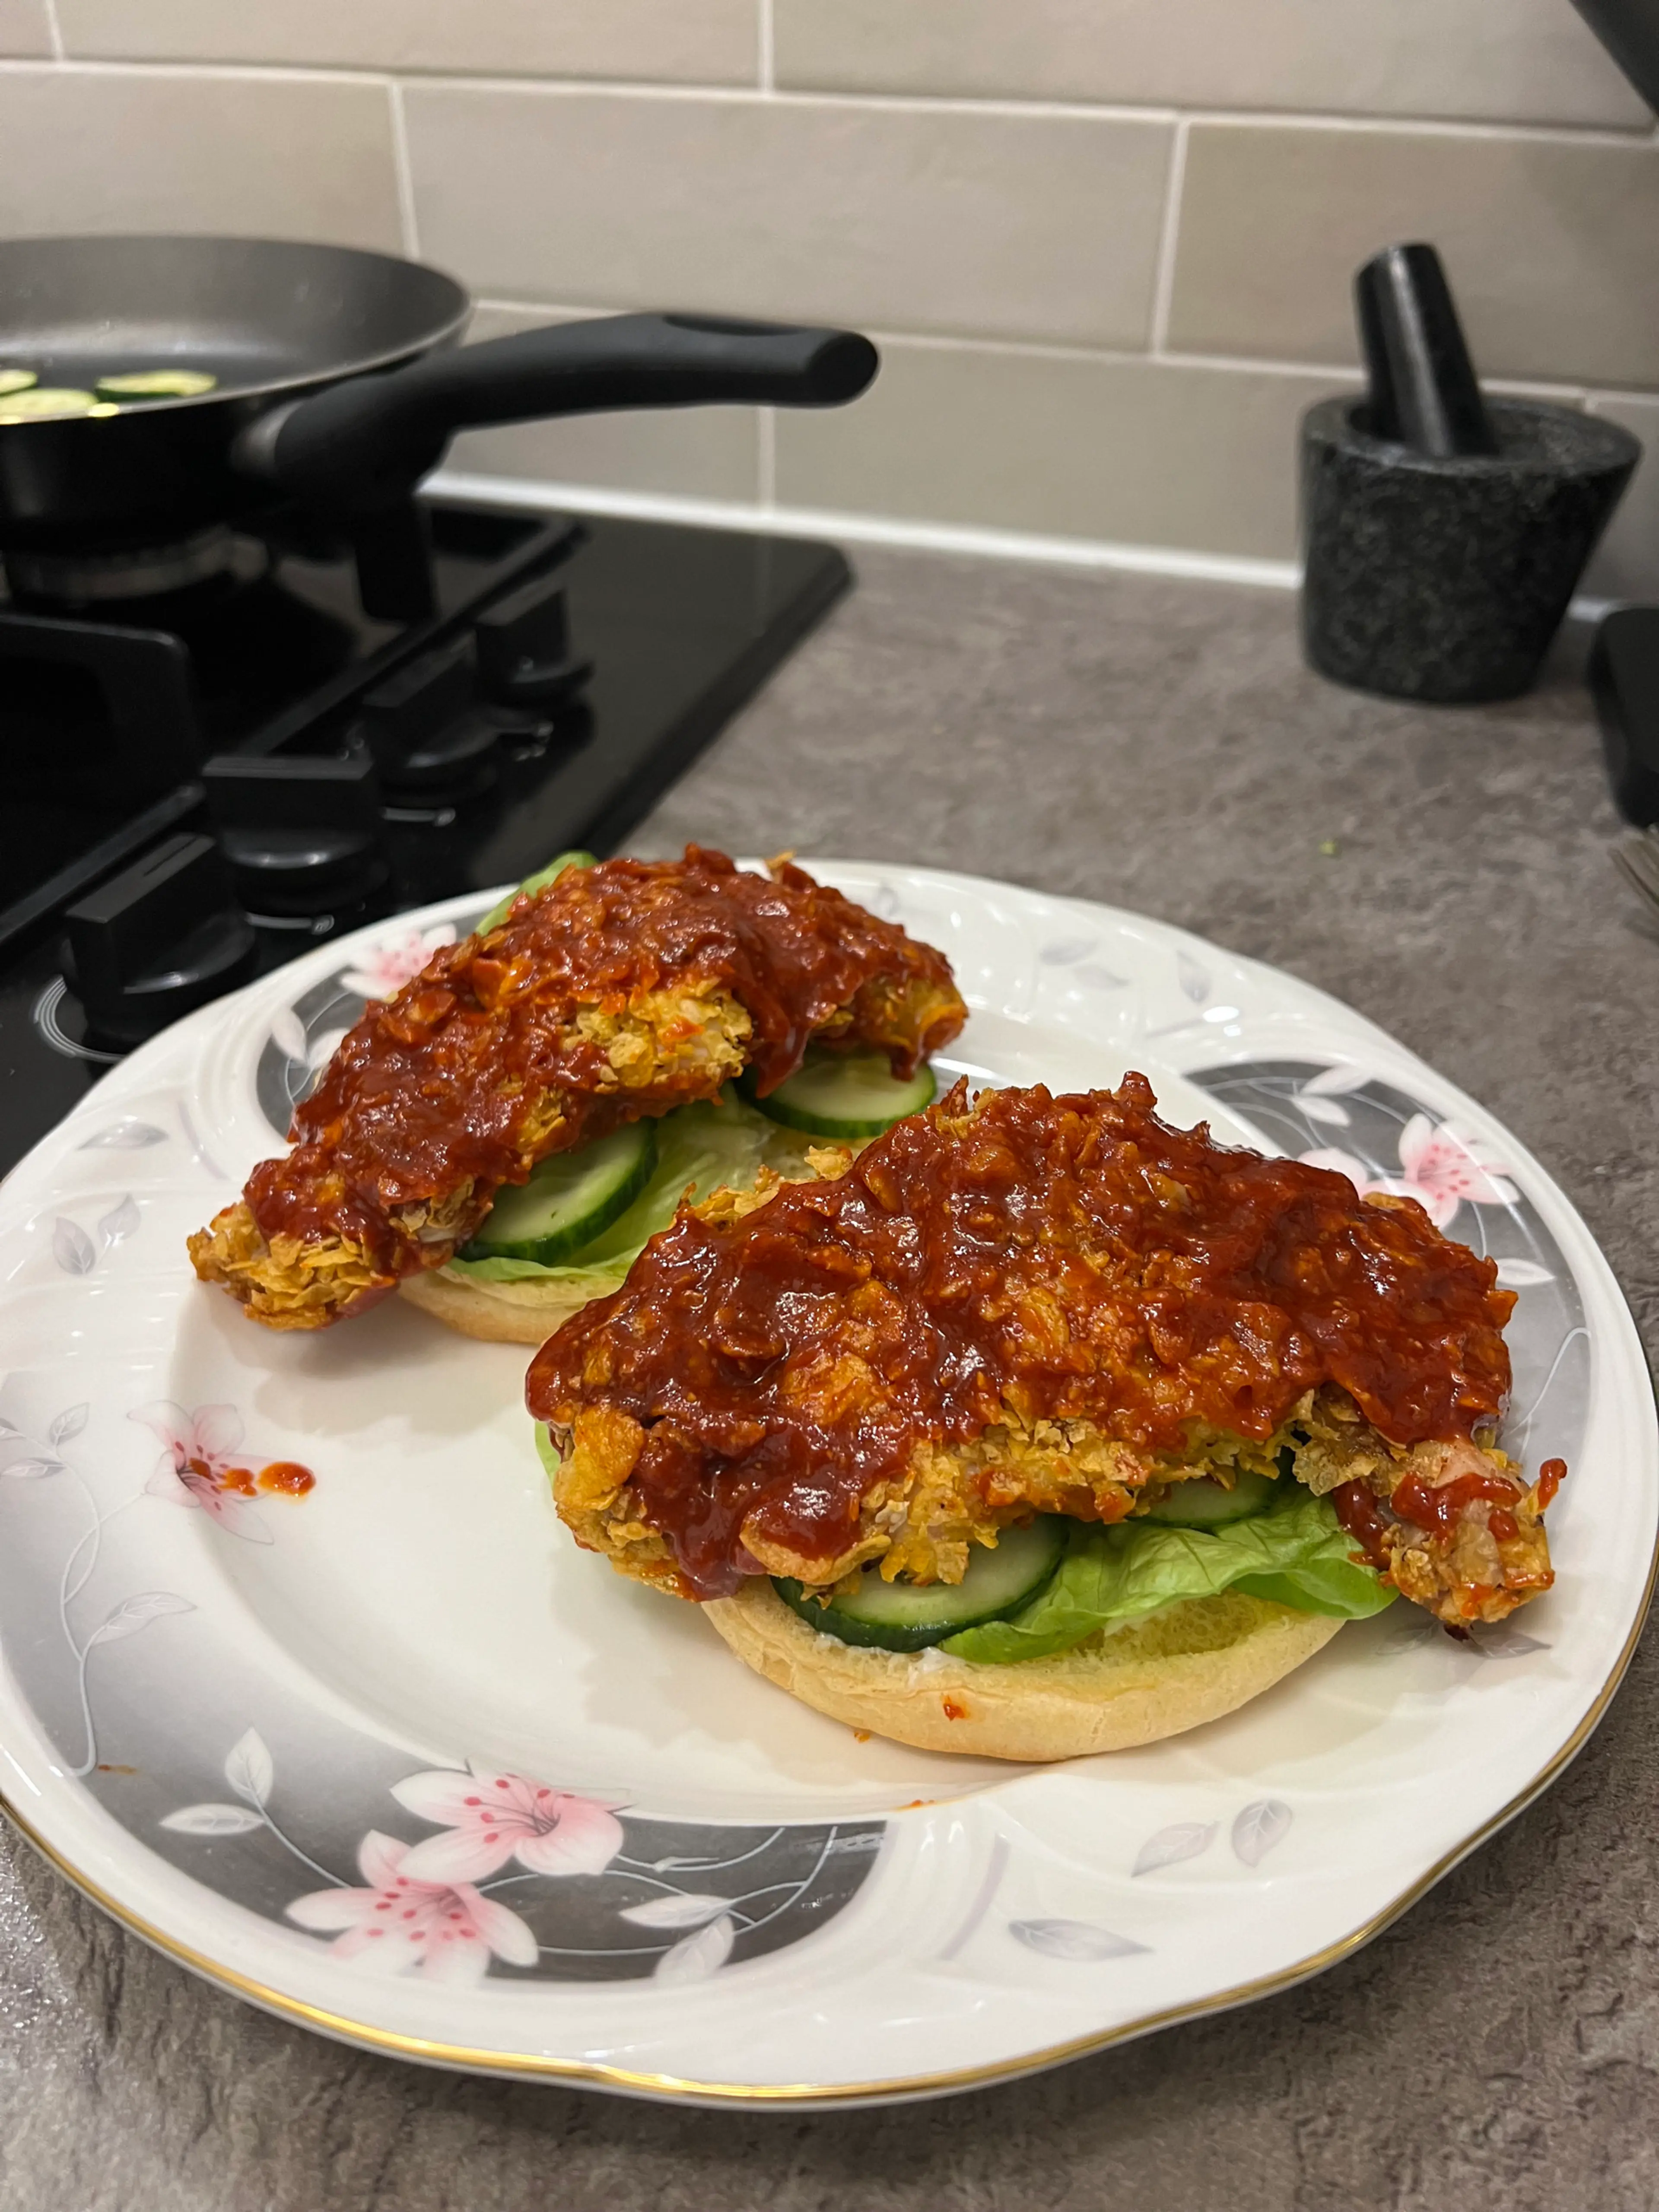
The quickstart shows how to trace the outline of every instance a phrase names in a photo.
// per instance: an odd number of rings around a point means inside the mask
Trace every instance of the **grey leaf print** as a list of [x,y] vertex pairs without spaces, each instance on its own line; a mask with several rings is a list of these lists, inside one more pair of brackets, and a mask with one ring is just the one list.
[[127,1118],[102,1130],[82,1142],[78,1149],[137,1150],[167,1142],[167,1133],[153,1125],[137,1119]]
[[1043,1955],[1072,1962],[1091,1962],[1146,1953],[1150,1948],[1097,1924],[1061,1918],[1043,1918],[1010,1922],[1010,1933],[1027,1948]]
[[302,1063],[307,1060],[307,1041],[304,1024],[292,1008],[283,1008],[272,1018],[271,1039],[287,1057]]
[[1182,992],[1195,1004],[1201,1006],[1206,1003],[1211,996],[1212,988],[1208,974],[1188,955],[1183,951],[1178,954],[1176,966],[1178,981]]
[[189,1835],[215,1837],[249,1833],[264,1826],[260,1814],[246,1808],[209,1802],[179,1808],[161,1819],[158,1824],[164,1828]]
[[1076,938],[1056,940],[1041,948],[1037,957],[1041,963],[1050,966],[1069,966],[1085,959],[1094,948],[1094,939]]
[[728,1899],[707,1894],[678,1893],[660,1897],[621,1911],[619,1917],[635,1925],[661,1929],[682,1929],[700,1927],[724,1911],[731,1902]]
[[249,1728],[228,1755],[223,1767],[226,1778],[238,1795],[263,1808],[274,1785],[274,1761],[269,1750],[257,1729]]
[[1132,1879],[1201,1854],[1207,1849],[1218,1832],[1219,1822],[1207,1824],[1192,1823],[1174,1824],[1158,1832],[1142,1846],[1132,1869]]
[[1284,1838],[1292,1823],[1291,1809],[1281,1801],[1262,1800],[1247,1806],[1235,1819],[1231,1833],[1232,1847],[1237,1856],[1246,1865],[1253,1868]]
[[61,1218],[56,1221],[52,1242],[54,1255],[60,1267],[71,1274],[82,1276],[92,1271],[96,1262],[95,1250],[86,1233],[73,1221]]
[[131,1195],[124,1196],[114,1208],[103,1217],[97,1224],[100,1234],[106,1249],[115,1246],[134,1233],[140,1224],[140,1212]]
[[8,1477],[27,1480],[44,1479],[64,1471],[64,1462],[52,1458],[28,1458],[10,1462],[0,1473]]
[[1478,1629],[1471,1634],[1471,1647],[1485,1657],[1501,1659],[1516,1657],[1551,1648],[1547,1643],[1507,1625]]
[[89,1413],[89,1404],[83,1402],[60,1412],[53,1419],[47,1431],[48,1441],[54,1445],[59,1445],[77,1435],[85,1428]]
[[191,1602],[168,1591],[156,1591],[137,1594],[115,1608],[89,1638],[89,1645],[120,1640],[138,1632],[156,1618],[167,1614],[185,1613],[196,1609]]
[[683,1984],[702,1980],[717,1972],[730,1954],[734,1938],[734,1924],[729,1913],[722,1913],[720,1917],[685,1937],[664,1954],[653,1970],[653,1978],[663,1983]]
[[1079,966],[1075,970],[1078,979],[1097,989],[1107,990],[1127,988],[1127,980],[1097,963],[1090,962]]

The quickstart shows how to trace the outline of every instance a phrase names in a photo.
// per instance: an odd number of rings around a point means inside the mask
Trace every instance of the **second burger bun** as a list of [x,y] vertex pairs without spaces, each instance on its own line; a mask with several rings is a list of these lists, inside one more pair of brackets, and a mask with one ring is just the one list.
[[1006,1664],[970,1663],[933,1649],[909,1655],[850,1645],[811,1627],[782,1602],[764,1577],[757,1577],[732,1597],[707,1601],[702,1608],[726,1642],[752,1668],[805,1704],[848,1725],[919,1747],[1036,1764],[1130,1747],[1164,1739],[1229,1713],[1267,1690],[1318,1651],[1343,1625],[1340,1620],[1234,1593],[1185,1601],[1067,1652]]
[[461,1334],[473,1339],[540,1346],[596,1294],[592,1289],[533,1282],[484,1283],[465,1280],[441,1271],[409,1277],[400,1285],[399,1297]]

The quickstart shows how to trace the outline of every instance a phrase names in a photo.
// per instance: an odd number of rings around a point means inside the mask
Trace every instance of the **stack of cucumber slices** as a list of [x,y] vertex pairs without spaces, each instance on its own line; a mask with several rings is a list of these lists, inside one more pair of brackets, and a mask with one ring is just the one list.
[[[526,1183],[501,1191],[481,1228],[459,1255],[463,1261],[502,1258],[550,1267],[568,1264],[612,1227],[647,1187],[659,1163],[658,1123],[643,1120],[540,1163]],[[860,1142],[930,1103],[936,1090],[931,1068],[906,1080],[896,1079],[880,1055],[811,1054],[803,1067],[764,1098],[742,1085],[752,1107],[774,1123],[829,1139]]]
[[[488,1218],[459,1257],[464,1264],[491,1260],[550,1267],[575,1264],[620,1221],[647,1188],[659,1163],[659,1130],[677,1120],[672,1114],[660,1123],[643,1120],[540,1163],[525,1184],[501,1191]],[[925,1066],[908,1079],[896,1079],[880,1053],[811,1047],[801,1068],[764,1097],[747,1077],[736,1087],[750,1107],[777,1126],[829,1139],[856,1143],[874,1136],[933,1102],[936,1088],[933,1071]],[[484,936],[505,921],[517,899],[544,889],[569,868],[595,866],[593,854],[574,850],[559,854],[489,911],[477,927]]]
[[[825,1599],[789,1579],[773,1577],[773,1587],[788,1607],[816,1629],[848,1644],[901,1652],[918,1651],[988,1624],[1009,1620],[1042,1595],[1054,1581],[1068,1549],[1067,1520],[1045,1515],[1002,1531],[994,1549],[975,1546],[962,1583],[923,1584],[884,1580],[875,1565],[860,1570],[854,1587]],[[1241,1472],[1231,1489],[1206,1476],[1179,1481],[1140,1518],[1161,1527],[1210,1531],[1264,1512],[1280,1494],[1280,1484],[1253,1473]],[[1133,1538],[1134,1523],[1124,1524]]]

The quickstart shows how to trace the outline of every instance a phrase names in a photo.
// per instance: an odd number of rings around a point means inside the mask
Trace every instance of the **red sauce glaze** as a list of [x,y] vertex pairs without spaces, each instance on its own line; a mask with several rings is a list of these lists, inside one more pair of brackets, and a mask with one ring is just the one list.
[[361,1244],[378,1269],[397,1275],[420,1263],[387,1216],[393,1208],[449,1199],[471,1182],[483,1203],[506,1182],[524,1179],[520,1132],[550,1091],[566,1098],[566,1122],[553,1149],[567,1149],[619,1124],[714,1093],[715,1083],[687,1069],[678,1085],[618,1092],[603,1046],[574,1032],[579,1010],[621,1011],[643,993],[684,984],[721,984],[735,994],[754,1024],[748,1055],[763,1093],[794,1071],[813,1032],[872,981],[927,980],[944,994],[930,1028],[891,1053],[901,1074],[958,1030],[964,1013],[943,956],[788,865],[773,879],[738,871],[726,855],[691,846],[679,862],[617,860],[567,872],[538,896],[520,899],[499,928],[439,951],[420,975],[387,1002],[371,1007],[342,1042],[316,1091],[296,1109],[290,1134],[297,1150],[256,1168],[245,1194],[261,1231],[314,1241],[343,1235]]
[[[1437,1487],[1417,1475],[1409,1476],[1395,1487],[1389,1502],[1396,1516],[1421,1528],[1449,1536],[1468,1505],[1481,1498],[1506,1509],[1513,1505],[1522,1494],[1518,1486],[1494,1471],[1491,1474],[1473,1473]],[[1512,1516],[1504,1510],[1510,1536],[1516,1532]],[[1498,1516],[1489,1516],[1494,1524]]]
[[1328,1494],[1341,1526],[1354,1538],[1365,1559],[1380,1572],[1386,1572],[1390,1565],[1386,1540],[1390,1525],[1369,1484],[1357,1480],[1336,1487]]
[[717,1227],[686,1213],[647,1247],[619,1292],[572,1317],[532,1363],[526,1399],[535,1417],[566,1424],[586,1404],[630,1413],[648,1432],[632,1481],[699,1595],[724,1594],[755,1567],[740,1539],[744,1518],[807,1559],[834,1556],[872,1485],[902,1473],[916,1441],[964,1442],[999,1419],[1004,1400],[1028,1418],[1086,1417],[1126,1443],[1181,1451],[1194,1421],[1265,1441],[1310,1388],[1336,1383],[1394,1443],[1462,1439],[1499,1417],[1510,1378],[1502,1331],[1515,1299],[1496,1287],[1496,1266],[1443,1237],[1413,1200],[1362,1200],[1343,1176],[1232,1148],[1161,1121],[1146,1079],[1131,1073],[1118,1091],[1054,1097],[1042,1087],[988,1094],[970,1115],[964,1089],[875,1140],[836,1182],[788,1186],[745,1220]]

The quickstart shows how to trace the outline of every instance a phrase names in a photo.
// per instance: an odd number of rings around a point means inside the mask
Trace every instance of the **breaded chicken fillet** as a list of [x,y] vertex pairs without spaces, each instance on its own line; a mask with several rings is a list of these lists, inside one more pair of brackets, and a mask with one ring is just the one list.
[[556,1502],[578,1540],[627,1572],[693,1598],[727,1595],[761,1573],[825,1589],[871,1560],[889,1577],[959,1583],[973,1547],[1037,1511],[1109,1523],[1146,1510],[1180,1480],[1291,1476],[1332,1501],[1357,1550],[1407,1595],[1454,1628],[1502,1618],[1553,1580],[1541,1516],[1564,1468],[1551,1461],[1530,1486],[1494,1441],[1510,1380],[1503,1330],[1513,1304],[1490,1262],[1441,1235],[1414,1200],[1358,1194],[1343,1176],[1165,1125],[1145,1077],[1131,1073],[1117,1091],[1055,1097],[1041,1087],[950,1097],[872,1141],[836,1180],[789,1185],[742,1217],[693,1206],[646,1248],[621,1291],[569,1320],[532,1364],[526,1401],[562,1450]]
[[540,892],[520,896],[499,927],[439,951],[417,978],[366,1014],[342,1042],[316,1091],[295,1109],[290,1154],[256,1167],[241,1198],[189,1240],[198,1275],[224,1285],[254,1319],[276,1328],[315,1328],[368,1309],[412,1274],[443,1265],[480,1225],[500,1188],[524,1182],[538,1162],[635,1121],[716,1096],[726,1080],[751,1067],[763,1095],[797,1069],[809,1041],[883,1049],[902,1076],[958,1032],[966,1012],[944,957],[781,860],[768,878],[739,871],[726,855],[691,846],[678,862],[615,861],[567,870]]

